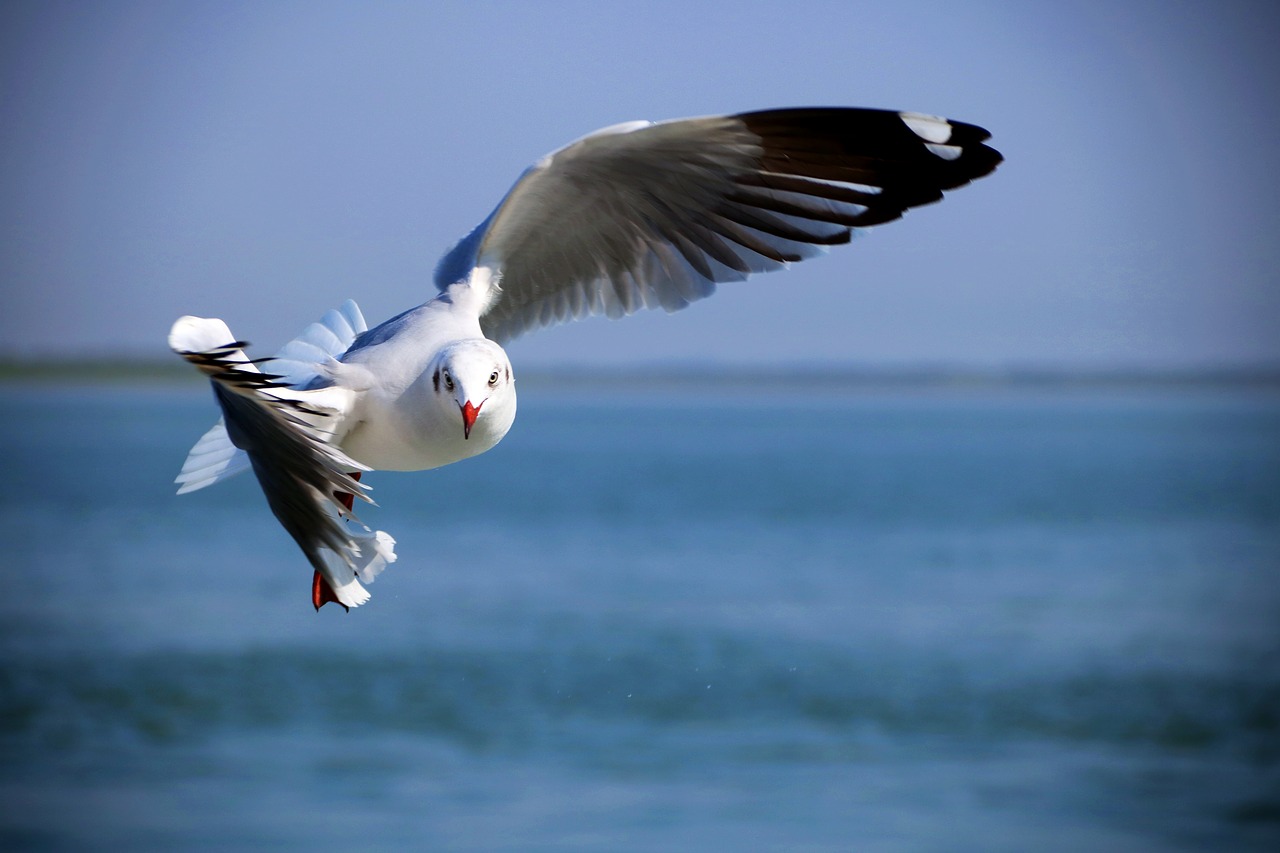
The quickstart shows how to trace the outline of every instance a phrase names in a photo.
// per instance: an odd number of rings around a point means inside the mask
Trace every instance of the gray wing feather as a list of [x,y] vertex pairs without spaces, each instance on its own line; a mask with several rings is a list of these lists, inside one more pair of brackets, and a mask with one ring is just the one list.
[[338,518],[345,509],[334,494],[343,491],[370,502],[365,487],[348,473],[367,469],[327,442],[325,433],[317,424],[323,422],[324,413],[307,406],[305,402],[279,395],[285,388],[277,376],[243,368],[242,343],[235,342],[215,350],[180,353],[209,376],[231,441],[247,454],[273,514],[296,541],[314,567],[329,579],[335,569],[322,558],[322,547],[334,552],[349,568],[359,561],[359,549]]
[[1003,158],[983,143],[990,135],[976,126],[911,113],[847,108],[799,108],[653,123],[633,123],[597,132],[553,153],[525,173],[494,212],[443,259],[436,273],[440,289],[465,280],[470,269],[481,264],[497,271],[499,288],[481,320],[485,333],[500,343],[534,328],[594,314],[622,316],[643,308],[679,309],[714,292],[716,284],[783,267],[850,240],[851,230],[897,219],[906,209],[939,200],[944,192],[991,172]]

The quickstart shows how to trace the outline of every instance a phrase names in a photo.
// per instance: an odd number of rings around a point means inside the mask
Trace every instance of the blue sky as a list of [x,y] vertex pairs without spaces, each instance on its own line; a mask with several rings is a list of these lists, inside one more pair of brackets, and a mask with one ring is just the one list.
[[0,351],[25,354],[74,353],[162,354],[168,326],[181,313],[221,316],[266,354],[349,295],[373,323],[432,296],[430,274],[440,254],[490,210],[527,163],[587,131],[617,122],[810,104],[877,106],[942,114],[987,126],[1007,159],[997,174],[811,262],[732,286],[684,312],[592,321],[538,332],[508,347],[517,365],[746,364],[1194,367],[1280,363],[1280,169],[1277,165],[1280,16],[1269,3],[685,3],[8,2],[0,10]]

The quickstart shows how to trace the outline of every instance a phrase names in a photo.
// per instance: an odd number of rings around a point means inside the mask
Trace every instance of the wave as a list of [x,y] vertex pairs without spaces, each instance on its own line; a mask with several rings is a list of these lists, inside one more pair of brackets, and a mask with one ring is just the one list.
[[652,635],[635,642],[564,636],[520,648],[423,648],[389,654],[284,648],[228,652],[171,652],[7,664],[0,670],[0,739],[12,755],[87,744],[200,739],[217,732],[310,729],[411,734],[480,749],[559,749],[617,740],[619,728],[645,733],[657,747],[668,734],[681,743],[690,732],[751,732],[750,742],[768,754],[808,748],[837,749],[865,738],[957,738],[974,741],[1018,739],[1129,744],[1177,750],[1225,747],[1271,761],[1280,756],[1280,682],[1274,674],[1098,669],[1030,673],[942,658],[766,644],[735,638],[705,639]]

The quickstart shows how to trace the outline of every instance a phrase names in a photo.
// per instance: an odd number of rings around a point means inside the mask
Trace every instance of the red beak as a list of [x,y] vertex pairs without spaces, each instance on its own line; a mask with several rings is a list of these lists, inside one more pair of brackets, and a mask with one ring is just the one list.
[[480,406],[473,405],[469,399],[461,409],[464,425],[464,439],[469,439],[469,435],[480,410]]

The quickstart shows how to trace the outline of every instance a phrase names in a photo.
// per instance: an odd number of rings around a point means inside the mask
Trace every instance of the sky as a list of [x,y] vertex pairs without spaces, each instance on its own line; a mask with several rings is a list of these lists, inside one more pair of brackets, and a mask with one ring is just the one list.
[[1280,169],[1274,152],[1280,136],[1280,11],[1268,2],[732,2],[100,2],[11,0],[0,5],[0,355],[164,356],[168,326],[182,313],[220,317],[265,355],[350,296],[373,324],[435,295],[431,277],[437,258],[489,212],[528,163],[593,129],[631,119],[659,119],[797,105],[873,106],[939,114],[987,127],[1007,160],[995,174],[792,269],[722,286],[715,296],[673,316],[653,311],[618,321],[596,319],[537,332],[507,347],[517,366],[771,365],[1191,369],[1280,365]]

